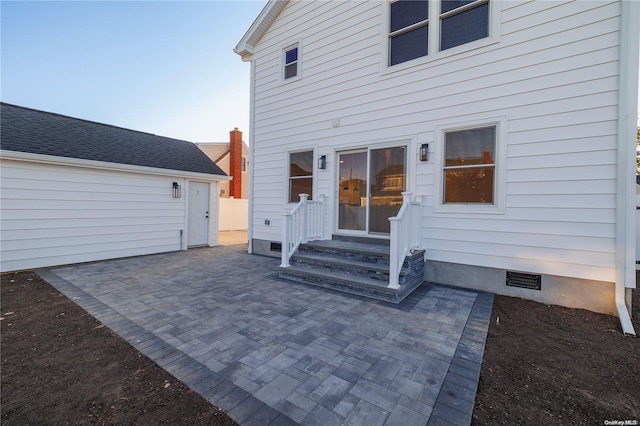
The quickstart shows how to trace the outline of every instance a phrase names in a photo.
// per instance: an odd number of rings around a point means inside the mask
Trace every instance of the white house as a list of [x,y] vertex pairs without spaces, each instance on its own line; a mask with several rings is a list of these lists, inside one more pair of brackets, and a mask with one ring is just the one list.
[[[425,250],[424,280],[619,315],[625,332],[633,333],[628,311],[631,289],[635,287],[635,132],[637,112],[640,1],[552,1],[302,1],[270,0],[234,50],[251,65],[251,126],[250,251],[271,256],[283,240],[283,212],[292,211],[302,191],[315,200],[324,198],[321,239],[341,235],[389,238],[388,217],[397,213],[402,190],[421,197],[420,224],[410,231],[419,237],[419,247]],[[356,199],[341,195],[346,189],[361,192]],[[526,288],[509,286],[509,275]],[[382,198],[379,190],[386,189],[390,195]]]
[[180,250],[195,246],[217,246],[218,184],[230,178],[192,143],[2,103],[1,107],[0,184],[0,268],[2,272]]

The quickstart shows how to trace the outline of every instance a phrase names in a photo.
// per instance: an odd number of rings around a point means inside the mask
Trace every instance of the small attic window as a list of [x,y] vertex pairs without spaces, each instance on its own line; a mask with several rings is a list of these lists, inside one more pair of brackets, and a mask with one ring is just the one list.
[[286,80],[298,76],[299,51],[297,43],[296,45],[285,49],[284,52],[284,79]]

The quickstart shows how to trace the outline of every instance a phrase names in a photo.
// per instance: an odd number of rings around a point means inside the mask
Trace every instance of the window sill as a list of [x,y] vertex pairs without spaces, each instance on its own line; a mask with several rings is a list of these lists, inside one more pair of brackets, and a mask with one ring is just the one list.
[[488,37],[458,46],[449,49],[401,63],[395,65],[389,66],[387,60],[386,55],[383,55],[385,62],[381,63],[381,70],[380,75],[384,76],[416,67],[423,67],[427,68],[430,66],[440,65],[442,61],[458,59],[452,57],[499,43],[499,37]]

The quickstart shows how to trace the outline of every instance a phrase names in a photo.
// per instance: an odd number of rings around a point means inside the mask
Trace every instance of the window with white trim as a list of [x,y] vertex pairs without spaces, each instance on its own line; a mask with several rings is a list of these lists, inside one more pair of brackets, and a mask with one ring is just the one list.
[[478,40],[489,37],[491,15],[489,0],[390,0],[388,19],[388,66],[392,66]]
[[486,127],[449,131],[444,131],[444,159],[442,180],[443,184],[442,204],[475,204],[494,205],[496,186],[496,164],[497,140],[496,125]]
[[291,203],[296,203],[300,201],[299,194],[304,193],[309,195],[308,199],[313,200],[313,159],[314,153],[312,149],[311,151],[295,152],[289,153],[289,171],[288,175],[289,187],[289,194],[288,201]]
[[283,76],[285,80],[298,76],[299,60],[299,46],[295,45],[284,49],[283,56]]

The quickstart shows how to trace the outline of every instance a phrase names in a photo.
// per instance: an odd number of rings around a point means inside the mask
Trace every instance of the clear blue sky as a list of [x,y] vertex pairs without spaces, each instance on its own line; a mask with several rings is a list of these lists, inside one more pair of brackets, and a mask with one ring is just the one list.
[[243,139],[248,142],[250,64],[243,62],[233,49],[265,5],[267,0],[185,1],[0,1],[1,30],[1,53],[0,98],[4,102],[194,142],[227,142],[230,130],[237,126],[244,133]]

